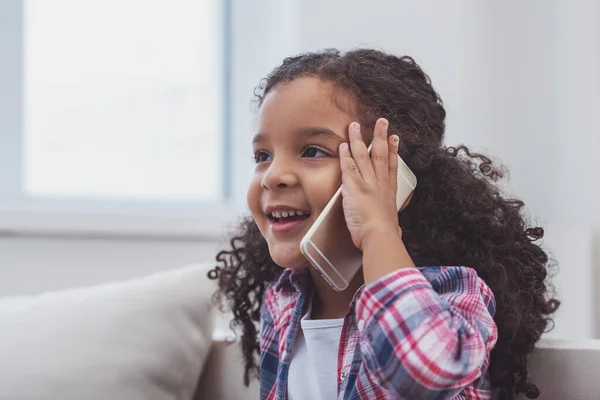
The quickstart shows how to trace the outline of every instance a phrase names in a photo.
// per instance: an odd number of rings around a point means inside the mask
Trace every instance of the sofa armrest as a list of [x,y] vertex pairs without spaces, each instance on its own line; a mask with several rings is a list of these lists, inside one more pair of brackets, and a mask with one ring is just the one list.
[[222,338],[214,338],[210,355],[199,382],[195,400],[254,400],[259,398],[259,384],[258,380],[253,380],[248,388],[243,385],[243,366],[241,349],[239,342],[232,342]]
[[600,379],[598,379],[598,369],[600,365],[600,340],[582,340],[574,341],[554,339],[543,339],[532,354],[530,358],[530,372],[529,380],[539,386],[541,393],[540,399],[549,400],[587,400],[597,398],[600,391]]

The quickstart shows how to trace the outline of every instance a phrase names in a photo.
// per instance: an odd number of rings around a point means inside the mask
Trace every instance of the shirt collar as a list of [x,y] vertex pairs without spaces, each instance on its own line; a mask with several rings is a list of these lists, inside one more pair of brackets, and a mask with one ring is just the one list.
[[[275,292],[303,292],[312,287],[312,279],[308,267],[295,269],[286,268],[279,277],[275,285]],[[357,301],[364,289],[365,285],[363,284],[356,291],[350,304],[350,308],[353,309]],[[359,273],[363,273],[360,270]]]
[[283,271],[279,277],[275,285],[275,289],[277,292],[282,291],[304,291],[310,282],[310,274],[307,266],[304,268],[292,269],[288,268]]

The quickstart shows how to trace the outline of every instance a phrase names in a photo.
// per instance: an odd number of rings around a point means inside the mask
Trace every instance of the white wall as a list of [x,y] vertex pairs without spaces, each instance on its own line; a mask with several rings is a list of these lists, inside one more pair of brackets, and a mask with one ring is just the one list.
[[58,238],[31,237],[21,238],[0,237],[0,296],[12,295],[33,294],[49,290],[57,290],[143,276],[150,273],[182,266],[193,263],[214,260],[218,241],[193,242],[157,240],[153,241]]
[[[600,188],[596,173],[600,170],[599,55],[600,6],[598,0],[547,0],[484,2],[474,0],[436,1],[381,0],[373,3],[356,0],[295,0],[284,2],[274,0],[232,1],[233,51],[232,90],[233,130],[241,136],[233,145],[240,155],[248,145],[252,132],[251,94],[256,83],[287,54],[327,47],[373,46],[398,54],[411,54],[430,75],[448,110],[448,144],[462,142],[490,152],[504,161],[511,169],[510,186],[547,230],[546,246],[552,248],[561,268],[555,282],[563,303],[553,335],[571,338],[593,337],[596,325],[600,329],[597,306],[600,296],[594,288],[594,281],[600,281],[599,264],[592,256],[595,246],[593,236],[600,226]],[[213,259],[216,242],[85,240],[41,238],[0,238],[0,294],[30,292],[137,275],[200,260]],[[242,204],[249,172],[247,160],[235,159],[232,167],[239,172],[234,181],[237,203]]]

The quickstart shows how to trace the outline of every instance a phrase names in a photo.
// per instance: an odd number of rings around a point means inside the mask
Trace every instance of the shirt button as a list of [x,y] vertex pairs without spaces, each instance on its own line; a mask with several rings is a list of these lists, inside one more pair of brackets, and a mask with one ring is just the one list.
[[282,354],[282,358],[285,360],[287,357],[287,351],[284,350]]
[[348,374],[347,371],[345,371],[345,370],[341,372],[340,377],[341,381],[344,381],[346,378]]
[[359,319],[357,326],[358,324],[358,328],[361,333],[364,328],[365,323],[363,319],[361,319],[360,321]]

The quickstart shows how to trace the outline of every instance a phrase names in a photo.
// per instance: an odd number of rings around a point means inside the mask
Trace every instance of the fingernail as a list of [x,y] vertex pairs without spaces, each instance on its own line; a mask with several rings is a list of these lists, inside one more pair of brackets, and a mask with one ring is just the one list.
[[380,118],[380,123],[382,127],[387,127],[389,123],[388,123],[387,119],[383,118],[381,120]]
[[352,129],[356,132],[360,131],[360,124],[357,122],[353,122],[352,125]]
[[349,151],[349,147],[348,143],[345,143],[345,142],[341,144],[341,147],[343,151]]
[[398,144],[399,142],[399,137],[395,135],[392,138],[392,140],[394,144]]

